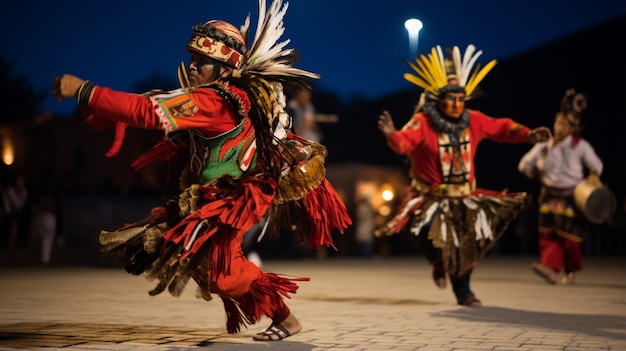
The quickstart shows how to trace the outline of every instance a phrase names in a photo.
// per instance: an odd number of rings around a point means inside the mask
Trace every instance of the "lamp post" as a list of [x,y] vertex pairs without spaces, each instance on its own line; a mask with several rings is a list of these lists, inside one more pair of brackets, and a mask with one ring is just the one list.
[[411,18],[406,20],[404,24],[405,27],[408,32],[410,56],[417,57],[418,53],[418,46],[419,32],[423,27],[423,23],[419,19]]

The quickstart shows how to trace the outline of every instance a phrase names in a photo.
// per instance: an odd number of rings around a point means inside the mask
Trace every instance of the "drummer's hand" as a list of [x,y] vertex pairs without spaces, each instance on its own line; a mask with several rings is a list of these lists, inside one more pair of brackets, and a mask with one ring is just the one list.
[[551,137],[551,133],[549,128],[545,127],[539,127],[534,129],[533,129],[528,136],[528,142],[533,144],[539,142],[547,141]]
[[598,175],[594,172],[590,172],[590,173],[587,178],[587,181],[593,185],[598,185],[598,186],[602,185],[602,183]]
[[64,74],[64,75],[56,77],[53,84],[52,93],[56,100],[60,103],[63,98],[72,98],[77,96],[78,91],[80,87],[84,82],[84,80],[72,75]]
[[527,177],[531,179],[534,179],[536,175],[536,173],[532,170],[527,170],[529,171],[525,171],[524,174]]

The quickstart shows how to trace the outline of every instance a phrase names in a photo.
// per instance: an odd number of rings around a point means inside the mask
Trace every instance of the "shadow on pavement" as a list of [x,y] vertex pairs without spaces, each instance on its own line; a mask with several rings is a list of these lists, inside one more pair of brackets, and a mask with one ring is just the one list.
[[431,314],[435,318],[453,318],[465,321],[471,321],[487,323],[504,324],[513,324],[538,327],[548,330],[559,330],[576,333],[582,333],[597,336],[622,340],[626,339],[624,332],[626,329],[626,317],[610,315],[586,314],[577,314],[542,312],[530,311],[497,307],[483,307],[477,308],[464,308],[451,311],[440,312]]
[[439,302],[427,301],[428,300],[408,299],[388,298],[378,297],[357,297],[349,296],[341,297],[337,296],[321,295],[309,296],[303,295],[299,297],[302,300],[316,301],[333,302],[346,302],[360,304],[370,304],[393,305],[412,305],[416,306],[421,305],[436,305],[440,304]]
[[66,323],[52,323],[32,322],[0,325],[0,349],[29,350],[48,347],[75,349],[83,347],[102,350],[129,350],[139,347],[152,350],[166,351],[205,349],[254,351],[267,349],[280,350],[311,351],[315,346],[286,340],[278,342],[256,342],[252,341],[251,335],[239,334],[228,334],[222,329],[208,328],[200,329],[177,327],[149,326],[140,326],[120,324]]

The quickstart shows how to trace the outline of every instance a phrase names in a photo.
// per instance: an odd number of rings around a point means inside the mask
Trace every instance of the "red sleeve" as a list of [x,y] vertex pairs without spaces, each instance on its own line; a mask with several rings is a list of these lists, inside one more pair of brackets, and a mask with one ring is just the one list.
[[399,154],[407,154],[423,141],[423,129],[422,125],[425,121],[417,115],[413,115],[410,121],[399,131],[394,132],[387,140],[388,144],[393,151]]
[[116,122],[124,123],[136,127],[146,129],[160,129],[161,125],[150,100],[142,95],[116,91],[108,88],[96,86],[94,89],[93,94],[85,111],[85,113]]
[[207,136],[213,136],[233,129],[237,124],[240,118],[226,99],[212,89],[200,88],[187,92],[180,90],[153,95],[149,97],[142,95],[116,91],[106,88],[96,86],[85,112],[113,121],[144,129],[162,129],[166,132],[185,129],[197,129]]
[[516,122],[509,118],[504,117],[500,118],[494,118],[487,116],[480,111],[470,110],[470,123],[477,123],[482,133],[482,137],[499,143],[521,143],[528,142],[528,136],[531,130],[527,127]]

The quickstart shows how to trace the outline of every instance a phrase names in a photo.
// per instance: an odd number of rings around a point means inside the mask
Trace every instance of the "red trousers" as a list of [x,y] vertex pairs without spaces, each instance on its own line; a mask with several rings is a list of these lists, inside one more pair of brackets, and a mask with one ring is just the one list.
[[569,239],[556,233],[546,228],[539,228],[539,248],[541,259],[541,265],[552,269],[557,273],[563,270],[567,273],[580,271],[583,267],[583,261],[581,247],[581,242]]
[[[230,251],[230,259],[226,264],[227,272],[217,272],[213,271],[210,277],[211,290],[217,294],[224,300],[232,300],[239,302],[239,308],[253,320],[264,315],[279,323],[286,319],[290,315],[290,310],[268,279],[258,266],[247,260],[241,248],[242,240],[242,236],[238,235],[229,241],[227,250]],[[218,250],[214,250],[212,255],[217,255]],[[269,288],[271,295],[264,290]],[[247,305],[250,310],[245,311]],[[213,259],[221,259],[216,257]],[[257,296],[256,298],[251,295]]]

